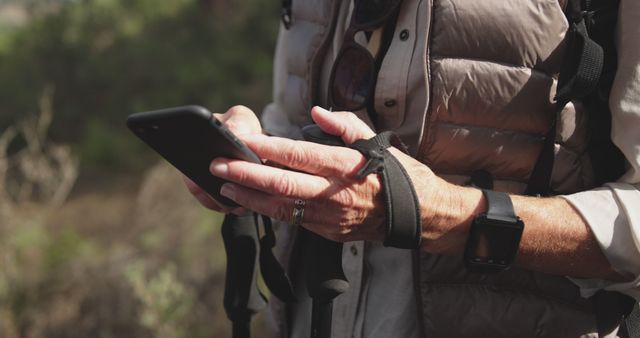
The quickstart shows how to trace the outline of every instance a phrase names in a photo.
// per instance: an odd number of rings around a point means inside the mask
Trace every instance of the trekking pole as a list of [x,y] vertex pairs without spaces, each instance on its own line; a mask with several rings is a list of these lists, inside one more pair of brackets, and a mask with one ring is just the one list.
[[345,292],[349,285],[344,274],[342,266],[342,250],[343,244],[328,240],[308,230],[304,230],[307,242],[306,265],[306,280],[308,293],[312,299],[312,305],[311,338],[330,338],[331,336],[333,299]]
[[266,299],[259,291],[256,285],[258,252],[258,234],[256,222],[254,215],[239,216],[227,214],[223,223],[221,231],[227,256],[227,264],[224,297],[224,305],[225,311],[232,324],[232,338],[250,338],[250,323],[252,316],[266,306]]
[[[307,244],[304,259],[306,259],[305,273],[308,293],[312,300],[311,338],[331,338],[333,299],[346,291],[349,285],[344,273],[342,265],[342,252],[343,244],[326,239],[306,229],[302,229]],[[303,138],[308,141],[328,145],[345,146],[340,138],[326,134],[316,125],[308,125],[302,129]]]

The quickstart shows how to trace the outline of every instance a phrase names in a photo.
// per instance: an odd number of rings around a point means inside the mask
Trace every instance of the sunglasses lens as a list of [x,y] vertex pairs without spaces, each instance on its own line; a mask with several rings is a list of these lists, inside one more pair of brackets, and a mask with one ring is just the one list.
[[374,65],[374,61],[368,51],[358,48],[352,47],[344,50],[340,55],[334,66],[333,81],[331,87],[331,99],[335,109],[348,110],[357,110],[363,107],[369,94],[370,89],[373,81]]
[[377,22],[381,20],[391,13],[395,9],[399,2],[398,0],[363,0],[358,2],[358,6],[355,11],[355,21],[357,25],[365,25]]

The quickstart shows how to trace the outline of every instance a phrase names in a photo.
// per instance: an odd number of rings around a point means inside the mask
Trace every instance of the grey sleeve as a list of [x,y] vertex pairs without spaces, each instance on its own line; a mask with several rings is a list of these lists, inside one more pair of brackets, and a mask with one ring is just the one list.
[[575,207],[589,225],[605,255],[614,269],[630,277],[630,282],[618,283],[594,279],[571,279],[581,287],[584,296],[588,296],[600,289],[619,291],[640,300],[640,131],[640,26],[636,23],[640,15],[640,0],[621,0],[617,31],[618,67],[610,97],[610,105],[612,116],[612,140],[624,154],[629,164],[628,170],[617,182],[606,184],[604,187],[563,197]]

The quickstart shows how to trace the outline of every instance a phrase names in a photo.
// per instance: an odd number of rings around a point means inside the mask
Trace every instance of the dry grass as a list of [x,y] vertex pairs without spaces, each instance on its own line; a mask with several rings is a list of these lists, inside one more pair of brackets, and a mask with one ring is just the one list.
[[[10,127],[0,135],[0,192],[0,204],[5,205],[4,212],[10,212],[11,205],[35,202],[45,206],[54,208],[60,206],[67,198],[73,186],[78,175],[78,160],[72,155],[69,146],[55,144],[47,141],[47,134],[53,118],[52,105],[53,87],[46,87],[39,101],[39,114],[27,118],[17,123],[16,127]],[[25,144],[20,150],[12,154],[8,154],[8,147],[15,141],[21,141]]]
[[[93,191],[68,198],[77,176],[78,163],[66,146],[52,144],[46,140],[46,132],[53,116],[49,108],[51,91],[42,96],[40,115],[2,132],[0,136],[0,338],[147,337],[171,338],[190,337],[230,337],[228,321],[222,309],[225,257],[219,230],[221,216],[201,208],[183,186],[177,171],[163,163],[154,166],[145,174],[140,186],[127,189],[134,193]],[[24,147],[9,155],[7,150],[12,141],[24,137]]]
[[220,216],[200,208],[182,186],[180,178],[173,169],[162,164],[153,168],[145,178],[138,195],[93,193],[73,198],[58,208],[45,208],[35,202],[15,206],[12,221],[4,224],[0,240],[0,255],[2,259],[0,275],[0,337],[167,337],[229,337],[228,324],[222,309],[225,257],[219,233]]

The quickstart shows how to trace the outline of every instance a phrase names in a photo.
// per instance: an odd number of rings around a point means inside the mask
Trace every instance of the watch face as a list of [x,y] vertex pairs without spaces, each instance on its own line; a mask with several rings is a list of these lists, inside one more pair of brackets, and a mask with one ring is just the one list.
[[470,245],[467,249],[466,256],[468,262],[501,266],[508,266],[512,261],[517,251],[522,232],[523,225],[520,220],[515,224],[511,222],[506,222],[493,219],[488,219],[483,216],[479,216],[474,222],[471,228],[470,235]]

